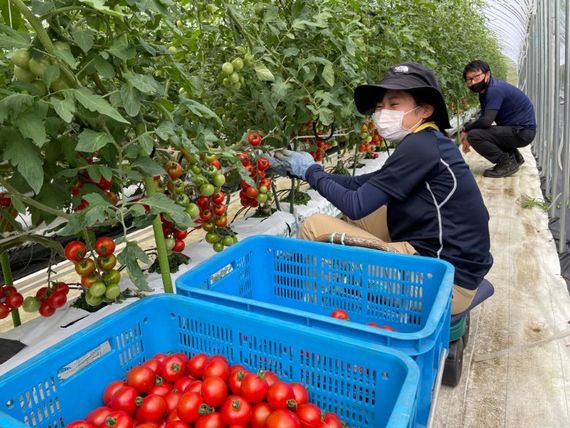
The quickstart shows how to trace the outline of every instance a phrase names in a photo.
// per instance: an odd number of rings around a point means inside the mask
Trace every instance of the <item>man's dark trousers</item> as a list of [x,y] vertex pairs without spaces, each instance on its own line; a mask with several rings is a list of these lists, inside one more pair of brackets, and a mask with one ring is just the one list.
[[516,126],[494,126],[484,129],[471,129],[467,134],[467,140],[476,152],[494,164],[501,162],[515,155],[517,148],[523,147],[529,145],[535,137],[536,130],[528,128]]

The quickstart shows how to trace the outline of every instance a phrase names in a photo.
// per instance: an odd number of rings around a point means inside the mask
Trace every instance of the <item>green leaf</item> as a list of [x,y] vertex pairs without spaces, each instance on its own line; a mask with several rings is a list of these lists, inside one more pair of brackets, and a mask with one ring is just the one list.
[[12,94],[0,100],[0,124],[6,120],[10,117],[16,116],[24,111],[28,108],[34,103],[35,99],[33,96],[22,94]]
[[0,7],[5,24],[6,23],[12,28],[19,28],[23,29],[24,23],[20,11],[13,6],[9,0],[0,2]]
[[319,117],[319,121],[324,125],[330,125],[334,120],[334,112],[331,110],[327,108],[319,108],[318,113]]
[[67,64],[73,69],[75,69],[77,65],[77,63],[73,55],[69,49],[59,49],[56,45],[55,50],[55,55],[62,60]]
[[121,87],[120,92],[121,101],[124,108],[126,112],[129,116],[134,117],[138,115],[140,110],[141,105],[141,101],[139,91],[132,86],[128,83],[124,83]]
[[47,87],[50,87],[53,82],[57,80],[60,76],[60,70],[58,66],[56,65],[52,65],[48,66],[45,72],[42,77],[43,82],[45,83]]
[[109,117],[119,122],[129,124],[129,122],[122,117],[120,113],[107,102],[104,98],[99,95],[95,94],[86,88],[81,88],[74,91],[74,95],[78,102],[84,106],[87,110],[100,113]]
[[199,117],[215,119],[221,126],[222,122],[218,115],[210,109],[204,105],[194,100],[188,99],[183,99],[182,104],[186,107],[193,113]]
[[295,47],[290,47],[292,48],[288,48],[283,51],[283,56],[286,58],[292,56],[294,56],[293,57],[298,55],[300,51],[299,49]]
[[322,76],[327,83],[332,87],[334,86],[335,81],[335,77],[334,70],[331,64],[326,64],[323,69]]
[[272,89],[273,97],[277,102],[283,100],[287,95],[288,89],[289,91],[290,86],[289,84],[279,79],[279,80],[272,84]]
[[152,137],[147,133],[143,133],[145,134],[141,134],[138,138],[138,142],[140,146],[147,155],[151,154],[154,148],[154,141]]
[[115,217],[115,212],[113,207],[100,193],[91,193],[82,197],[89,203],[89,206],[84,209],[85,213],[85,221],[88,227],[100,223],[111,220]]
[[89,30],[82,31],[80,30],[72,30],[72,35],[73,39],[82,50],[86,54],[93,46],[94,42],[94,38],[93,31]]
[[28,48],[31,44],[29,34],[15,30],[6,25],[0,24],[0,48],[9,49],[9,50],[17,48]]
[[35,145],[40,148],[49,141],[46,134],[45,124],[45,120],[48,110],[48,104],[44,102],[37,103],[16,118],[14,122],[21,133],[24,137],[32,139]]
[[176,135],[174,128],[174,126],[172,122],[162,122],[155,130],[156,134],[163,140],[167,140],[170,136]]
[[147,76],[139,74],[127,74],[125,76],[126,80],[132,84],[132,85],[141,92],[147,94],[155,94],[158,90],[158,85],[155,79],[151,76]]
[[108,50],[109,53],[122,60],[125,61],[132,59],[136,56],[136,51],[135,47],[130,44],[126,34],[124,34],[114,40],[111,46]]
[[138,203],[148,205],[153,213],[153,214],[164,213],[170,216],[179,227],[186,228],[192,227],[193,223],[190,217],[185,211],[185,208],[175,203],[172,199],[161,193],[157,193],[149,198],[142,198]]
[[100,56],[99,55],[95,57],[94,62],[95,68],[99,74],[105,78],[110,79],[114,78],[115,76],[115,71],[112,65],[107,61]]
[[79,141],[75,150],[90,153],[92,153],[100,149],[105,146],[114,142],[113,137],[109,134],[105,132],[99,132],[89,129],[84,129],[79,136]]
[[62,229],[58,231],[58,234],[62,236],[69,236],[76,235],[85,229],[87,225],[85,218],[85,209],[83,211],[76,213],[72,216],[67,223]]
[[274,76],[268,68],[263,64],[257,63],[254,67],[256,73],[259,79],[263,81],[271,81],[271,82],[275,80]]
[[18,138],[18,141],[12,140],[7,146],[4,152],[4,158],[8,160],[18,171],[26,181],[35,193],[39,193],[44,181],[43,163],[39,151],[32,143],[27,140],[22,138]]
[[138,204],[132,204],[129,208],[128,210],[130,214],[134,217],[146,216],[146,211],[144,207],[142,205]]
[[130,278],[138,289],[145,291],[152,291],[139,264],[139,260],[146,264],[150,263],[148,256],[135,242],[128,241],[125,247],[118,256],[118,262],[126,266]]
[[82,4],[83,3],[92,7],[97,10],[106,14],[112,16],[119,18],[122,17],[122,14],[118,12],[111,9],[105,5],[106,1],[107,0],[80,0]]
[[139,157],[133,162],[132,166],[137,169],[141,171],[145,176],[160,176],[165,174],[165,170],[161,165],[147,157]]
[[61,119],[70,124],[74,117],[76,111],[74,98],[66,93],[64,99],[62,100],[54,96],[50,98],[50,102],[54,109]]

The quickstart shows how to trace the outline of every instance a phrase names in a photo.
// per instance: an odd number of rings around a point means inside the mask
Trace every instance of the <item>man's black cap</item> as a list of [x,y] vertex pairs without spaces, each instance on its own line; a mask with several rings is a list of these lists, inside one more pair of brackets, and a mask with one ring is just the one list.
[[434,106],[434,112],[433,117],[435,122],[441,130],[451,128],[447,109],[441,91],[439,84],[435,75],[429,68],[417,63],[402,63],[391,67],[384,74],[382,81],[377,84],[367,84],[358,86],[355,90],[354,95],[355,104],[359,112],[363,114],[371,115],[374,111],[378,102],[382,99],[386,90],[416,90],[421,91],[433,98]]

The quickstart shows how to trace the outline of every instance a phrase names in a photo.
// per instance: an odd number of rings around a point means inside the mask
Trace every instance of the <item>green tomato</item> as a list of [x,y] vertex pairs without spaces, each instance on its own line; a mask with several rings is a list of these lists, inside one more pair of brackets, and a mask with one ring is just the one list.
[[22,49],[17,49],[13,51],[11,58],[11,62],[15,65],[21,68],[23,68],[27,70],[30,57],[29,51],[25,48],[20,48]]
[[214,176],[212,180],[213,185],[217,187],[220,187],[224,185],[226,181],[226,178],[224,174],[220,173],[215,175]]
[[45,72],[49,66],[49,62],[45,59],[36,60],[35,58],[31,58],[28,63],[28,68],[35,76],[42,77]]
[[192,173],[197,175],[201,174],[202,170],[199,165],[198,165],[194,162],[190,169],[191,169]]
[[105,294],[106,290],[106,285],[101,281],[96,281],[96,282],[92,284],[90,288],[88,290],[88,294],[92,296],[93,297],[101,297]]
[[29,296],[24,299],[23,305],[22,307],[25,312],[37,312],[41,304],[39,300],[33,296]]
[[187,206],[189,202],[189,198],[188,195],[184,194],[179,194],[176,199],[176,203],[181,206],[186,207]]
[[231,64],[236,72],[238,72],[243,69],[244,63],[242,59],[238,57],[233,60],[232,60]]
[[32,82],[35,78],[35,77],[32,72],[31,72],[24,68],[23,68],[16,65],[14,67],[14,77],[16,81]]
[[69,86],[65,80],[65,79],[61,78],[56,79],[51,85],[52,92],[53,91],[58,91],[66,89],[69,89]]
[[175,244],[175,240],[172,238],[166,238],[165,240],[165,244],[168,251],[172,250]]
[[212,14],[219,10],[219,9],[215,4],[211,4],[211,3],[206,6],[207,11]]
[[205,177],[201,175],[198,175],[192,178],[192,182],[198,187],[199,187],[207,183],[208,181]]
[[223,251],[224,247],[223,243],[221,242],[217,242],[213,244],[213,248],[215,252],[219,252]]
[[183,22],[181,20],[177,20],[176,22],[176,26],[179,28],[182,28],[183,26]]
[[85,296],[85,300],[88,305],[94,307],[100,305],[102,302],[102,296],[96,297],[87,292]]
[[207,243],[213,244],[221,240],[219,239],[221,238],[219,234],[213,231],[209,231],[211,232],[206,233],[205,239]]
[[229,62],[225,62],[222,66],[222,73],[227,76],[232,75],[233,72],[234,74],[234,66]]
[[102,277],[105,284],[108,286],[112,284],[117,284],[120,282],[121,276],[120,271],[114,269],[109,271],[104,272]]
[[40,80],[34,80],[32,83],[33,86],[37,89],[37,93],[39,96],[43,96],[47,94],[47,88],[44,82]]
[[267,202],[268,197],[266,193],[259,193],[256,198],[257,201],[261,204]]
[[253,61],[254,57],[251,53],[247,53],[244,57],[244,65],[248,65]]
[[224,246],[228,247],[234,244],[234,237],[230,235],[226,235],[223,239],[224,240],[222,242]]
[[224,78],[222,82],[223,86],[228,87],[229,87],[233,84],[232,83],[229,78],[225,77],[227,78]]
[[193,219],[197,218],[199,215],[199,211],[200,213],[199,207],[194,203],[192,202],[187,205],[185,210],[188,215]]
[[235,72],[231,74],[229,78],[231,83],[239,83],[239,77],[240,77],[238,73],[236,72]]
[[266,194],[268,192],[268,188],[265,186],[260,186],[258,189],[259,193],[262,194]]
[[71,52],[70,46],[66,43],[62,41],[57,41],[55,42],[54,43],[54,48],[59,51],[61,52],[68,51],[66,52]]
[[200,186],[199,191],[200,194],[206,196],[210,196],[215,192],[215,188],[212,184],[208,183],[205,183]]
[[207,232],[210,232],[214,230],[215,228],[215,226],[213,222],[209,221],[202,224],[202,229]]
[[177,52],[177,48],[174,46],[170,46],[168,49],[169,53],[172,54],[176,54]]
[[118,284],[113,284],[109,286],[108,286],[105,292],[105,296],[107,299],[114,300],[119,296],[121,292],[120,288]]
[[238,82],[239,83],[234,83],[231,85],[232,89],[238,91],[236,90],[240,90],[242,85]]

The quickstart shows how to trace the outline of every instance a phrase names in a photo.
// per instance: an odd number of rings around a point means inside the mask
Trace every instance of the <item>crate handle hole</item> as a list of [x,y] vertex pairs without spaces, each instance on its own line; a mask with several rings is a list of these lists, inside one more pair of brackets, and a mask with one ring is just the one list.
[[387,371],[383,371],[382,373],[382,377],[385,381],[386,380],[389,378],[389,373]]
[[14,400],[8,400],[5,405],[7,409],[12,409],[14,406]]

